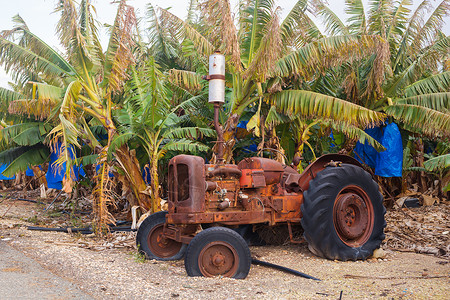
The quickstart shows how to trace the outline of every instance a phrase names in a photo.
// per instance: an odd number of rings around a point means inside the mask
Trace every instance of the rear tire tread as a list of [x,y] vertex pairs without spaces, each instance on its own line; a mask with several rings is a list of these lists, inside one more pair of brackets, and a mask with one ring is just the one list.
[[[372,254],[375,249],[379,247],[385,236],[383,231],[386,225],[385,216],[386,210],[382,203],[383,199],[377,184],[367,172],[361,168],[350,164],[343,164],[339,167],[328,167],[321,171],[317,175],[310,183],[309,188],[304,194],[304,202],[301,206],[301,210],[303,215],[301,222],[304,232],[305,239],[317,255],[330,259],[349,260],[365,259]],[[373,207],[374,215],[374,226],[369,238],[361,247],[351,247],[342,242],[335,230],[333,220],[333,207],[335,199],[340,191],[346,186],[351,184],[355,184],[363,188],[369,197]]]

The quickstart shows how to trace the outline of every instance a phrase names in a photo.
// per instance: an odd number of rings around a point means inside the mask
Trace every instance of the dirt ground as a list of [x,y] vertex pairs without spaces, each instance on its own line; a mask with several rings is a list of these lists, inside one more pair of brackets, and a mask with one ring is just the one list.
[[[321,279],[317,282],[265,267],[253,265],[247,278],[243,280],[224,278],[191,278],[186,275],[183,261],[165,262],[143,260],[134,247],[134,232],[115,233],[106,241],[97,239],[91,235],[72,234],[57,232],[29,231],[26,226],[47,226],[55,227],[80,224],[84,219],[54,212],[43,212],[44,205],[15,201],[1,201],[0,206],[0,239],[37,261],[46,269],[78,286],[82,291],[96,299],[304,299],[339,299],[342,292],[342,299],[449,299],[450,289],[450,260],[446,252],[449,245],[449,205],[444,203],[430,208],[407,209],[406,213],[388,210],[387,238],[383,246],[385,257],[353,262],[331,261],[316,257],[310,253],[305,244],[296,245],[251,247],[252,256],[258,259],[289,267]],[[443,249],[436,256],[409,252],[433,248]],[[417,240],[421,230],[423,239]],[[404,230],[416,231],[411,234]],[[439,226],[433,226],[434,222],[438,222]],[[410,240],[401,236],[411,236]],[[420,228],[414,229],[418,223]]]

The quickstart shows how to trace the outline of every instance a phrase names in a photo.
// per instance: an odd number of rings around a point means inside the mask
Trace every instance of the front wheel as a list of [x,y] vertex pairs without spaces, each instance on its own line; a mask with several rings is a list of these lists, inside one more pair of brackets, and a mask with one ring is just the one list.
[[251,264],[251,254],[246,242],[239,234],[229,228],[221,227],[213,227],[204,230],[195,236],[189,244],[186,252],[185,263],[185,267],[186,271],[189,276],[203,276],[208,277],[219,276],[230,277],[238,279],[244,279],[248,275]]
[[375,249],[379,247],[385,236],[384,231],[386,224],[384,217],[386,211],[382,203],[383,199],[377,184],[367,172],[358,166],[343,163],[340,167],[328,167],[321,171],[317,175],[310,183],[309,189],[304,194],[304,202],[301,207],[303,216],[301,222],[304,231],[304,235],[312,252],[317,255],[328,259],[349,260],[365,259],[371,255]]
[[184,255],[187,245],[164,237],[163,232],[167,211],[160,211],[149,216],[143,221],[138,230],[136,238],[136,243],[139,251],[145,254],[148,259],[165,260],[176,260],[181,259]]

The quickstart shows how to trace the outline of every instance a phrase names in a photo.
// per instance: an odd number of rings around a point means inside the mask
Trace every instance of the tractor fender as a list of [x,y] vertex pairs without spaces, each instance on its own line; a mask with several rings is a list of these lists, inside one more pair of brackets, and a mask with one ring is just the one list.
[[298,182],[299,186],[303,192],[308,190],[310,181],[315,178],[317,174],[328,166],[336,166],[342,163],[355,165],[362,168],[364,167],[354,158],[350,156],[341,154],[326,154],[321,156],[315,161],[306,167],[304,171],[300,175]]

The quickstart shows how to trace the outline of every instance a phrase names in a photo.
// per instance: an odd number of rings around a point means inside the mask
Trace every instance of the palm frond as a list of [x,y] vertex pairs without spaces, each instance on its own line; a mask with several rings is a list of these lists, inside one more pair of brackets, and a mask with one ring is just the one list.
[[[391,96],[396,94],[398,89],[403,86],[412,84],[426,72],[430,70],[429,66],[431,65],[435,69],[440,59],[441,58],[448,54],[448,50],[450,47],[450,35],[439,40],[429,47],[423,51],[419,52],[418,56],[405,68],[403,72],[396,76],[394,80],[387,89],[386,94]],[[443,76],[447,77],[448,75]]]
[[[100,51],[96,48],[100,45],[97,43],[98,39],[93,40],[92,37],[96,32],[93,24],[87,24],[93,20],[90,16],[90,10],[92,7],[89,0],[81,0],[80,6],[80,10],[77,9],[77,3],[73,0],[60,0],[54,12],[60,13],[61,15],[56,27],[56,32],[61,44],[65,49],[70,63],[75,66],[77,73],[81,74],[88,81],[89,74],[85,73],[90,71],[94,65],[99,64],[98,58],[96,55]],[[87,31],[90,31],[89,37]]]
[[229,0],[211,0],[200,3],[199,7],[202,14],[204,23],[209,27],[208,39],[217,49],[230,58],[229,61],[232,67],[237,71],[241,70],[240,46],[238,41],[237,30],[234,21]]
[[183,110],[192,112],[193,110],[204,107],[207,107],[208,101],[208,94],[204,93],[193,97],[190,97],[186,100],[181,103],[176,107],[175,107],[173,111],[178,111],[179,109],[183,109]]
[[324,4],[322,0],[315,0],[315,13],[321,17],[324,23],[326,32],[331,36],[342,35],[348,35],[349,31],[347,27],[336,14],[331,8]]
[[263,30],[264,34],[258,47],[251,60],[243,76],[244,79],[249,78],[254,79],[259,82],[265,82],[267,76],[269,71],[280,57],[282,46],[279,23],[279,19],[276,10],[272,15],[270,20],[264,28]]
[[380,0],[374,1],[369,2],[368,21],[368,32],[372,34],[377,34],[386,39],[387,34],[386,30],[389,23],[390,24],[394,13],[392,1],[388,0]]
[[379,41],[379,37],[373,36],[361,36],[346,35],[342,36],[326,37],[309,44],[294,52],[284,57],[277,62],[272,72],[272,76],[288,77],[291,76],[301,76],[307,79],[315,74],[331,67],[340,65],[345,62],[359,59],[374,49]]
[[200,56],[207,57],[214,52],[215,48],[206,38],[193,27],[168,11],[164,9],[160,9],[161,13],[161,21],[168,30],[172,36],[176,41],[181,42],[186,39],[189,39],[194,45]]
[[330,96],[303,90],[286,90],[268,96],[270,103],[275,104],[277,109],[285,113],[291,113],[297,116],[314,117],[320,117],[326,119],[331,119],[344,122],[356,126],[362,126],[364,127],[377,125],[383,122],[386,116],[350,102]]
[[170,141],[162,146],[161,148],[161,152],[174,151],[185,153],[191,153],[197,151],[201,151],[205,152],[210,150],[210,148],[202,144],[185,139],[181,139],[177,141]]
[[107,87],[110,92],[120,92],[125,80],[128,79],[127,69],[130,64],[134,62],[134,58],[132,52],[132,48],[134,44],[133,39],[133,35],[137,22],[133,7],[126,5],[126,0],[121,0],[117,12],[113,27],[112,28],[109,42],[105,57],[106,57],[104,64],[104,80],[102,83],[103,86]]
[[9,115],[7,111],[8,111],[9,106],[12,101],[21,99],[25,98],[23,94],[1,87],[0,88],[0,117],[4,118]]
[[277,107],[274,105],[272,105],[269,110],[269,111],[266,116],[265,121],[265,126],[276,126],[280,124],[287,123],[293,120],[293,117],[291,117],[291,114],[284,114],[280,113],[277,111]]
[[387,149],[375,139],[368,134],[363,130],[357,127],[353,126],[341,122],[327,121],[323,122],[327,127],[331,127],[335,130],[342,133],[350,139],[356,140],[362,144],[367,144],[373,147],[378,151],[383,151]]
[[94,164],[97,162],[99,155],[97,154],[91,154],[93,155],[88,155],[82,156],[78,158],[75,159],[75,161],[76,165],[80,165],[83,164],[84,166]]
[[187,15],[186,22],[191,23],[195,23],[196,19],[198,18],[197,14],[198,6],[199,5],[198,0],[189,0],[188,14]]
[[[6,162],[10,164],[3,172],[4,175],[9,177],[19,172],[24,171],[30,166],[34,166],[45,163],[48,159],[50,155],[48,148],[42,145],[38,145],[31,147],[23,147],[11,149],[8,153],[10,155],[15,155],[16,157],[10,162]],[[5,161],[6,159],[3,153],[1,154],[0,161]]]
[[446,137],[450,136],[450,114],[441,112],[428,108],[422,106],[406,104],[395,104],[385,108],[385,112],[389,115],[397,119],[402,121],[417,132],[421,132],[433,137]]
[[411,44],[418,32],[419,32],[423,17],[426,12],[431,6],[430,1],[424,0],[418,6],[413,13],[409,20],[406,30],[402,34],[402,38],[399,44],[398,50],[394,56],[394,61],[392,69],[398,74],[397,70],[401,67],[400,63],[412,53]]
[[428,171],[432,171],[443,170],[448,167],[450,167],[450,154],[445,154],[430,159],[424,162],[424,168]]
[[133,138],[135,137],[135,133],[129,132],[125,133],[124,133],[117,136],[112,140],[110,145],[108,148],[107,156],[108,160],[110,160],[116,151],[118,149],[123,145],[125,144]]
[[190,127],[178,127],[180,128],[175,128],[167,130],[162,136],[162,138],[183,139],[187,139],[194,140],[200,139],[205,136],[208,137],[215,137],[216,135],[216,131],[212,129],[208,128]]
[[55,63],[45,58],[22,46],[0,37],[0,63],[4,68],[6,72],[12,74],[13,79],[25,78],[27,82],[29,79],[29,71],[36,75],[41,73],[53,77],[62,77],[69,76],[73,73],[64,68],[65,67]]
[[241,54],[242,62],[246,67],[252,62],[254,54],[259,47],[264,34],[263,31],[267,24],[267,23],[271,21],[274,5],[274,0],[259,0],[257,1],[253,1],[241,2],[240,17],[239,25],[240,24],[238,36],[241,36]]
[[390,21],[387,28],[387,39],[395,44],[396,49],[397,49],[401,40],[406,29],[405,24],[409,23],[408,22],[408,17],[411,11],[408,7],[412,5],[412,0],[402,0],[397,3],[397,7],[395,7]]
[[290,44],[290,42],[295,36],[298,30],[298,27],[301,23],[306,11],[308,2],[307,0],[298,0],[282,22],[280,26],[281,35],[282,37],[282,41],[284,45]]
[[349,16],[347,20],[348,26],[350,33],[355,34],[367,34],[367,24],[366,17],[362,0],[345,0],[346,7],[345,5],[345,11]]
[[[177,51],[176,44],[171,40],[170,35],[167,28],[162,24],[154,8],[150,3],[147,7],[146,17],[149,24],[146,31],[148,36],[149,44],[148,48],[150,49],[153,55],[158,62],[159,63],[163,63],[168,60],[177,56]],[[192,2],[196,2],[198,0],[192,0]]]
[[407,97],[423,94],[429,94],[433,93],[446,92],[450,90],[450,71],[445,71],[447,72],[440,73],[415,82],[405,88],[404,92]]
[[445,0],[441,2],[431,14],[428,19],[425,23],[420,29],[417,33],[414,40],[411,45],[412,47],[416,49],[424,47],[427,44],[431,44],[435,39],[436,32],[442,28],[445,24],[445,17],[449,15],[450,9],[450,1]]
[[35,82],[30,82],[36,88],[38,96],[38,99],[42,100],[45,99],[53,100],[53,101],[62,99],[64,95],[64,89],[57,86],[55,86],[43,83]]
[[48,124],[33,122],[28,123],[22,123],[9,126],[2,129],[1,131],[4,137],[13,141],[17,144],[21,146],[31,146],[39,143],[44,141],[45,136],[44,136],[47,132],[51,130],[51,126]]
[[201,76],[194,72],[182,70],[170,69],[168,78],[170,82],[188,91],[190,94],[195,95],[203,88],[201,81],[202,80]]
[[48,118],[52,113],[55,107],[57,107],[57,103],[50,99],[44,99],[22,99],[13,101],[9,104],[8,111],[10,114],[25,115],[29,117],[34,116],[35,119],[42,121]]
[[68,63],[64,57],[53,48],[48,45],[41,39],[29,30],[28,26],[22,18],[18,15],[13,17],[13,21],[15,25],[11,30],[7,32],[3,31],[3,37],[7,39],[10,37],[15,37],[16,35],[20,35],[18,44],[22,47],[28,49],[34,53],[38,56],[48,60],[63,69],[66,73],[70,75],[75,76],[76,70]]
[[435,110],[445,113],[448,113],[450,110],[450,91],[445,93],[441,93],[423,94],[406,98],[395,99],[394,102],[396,104],[409,104],[426,107]]

